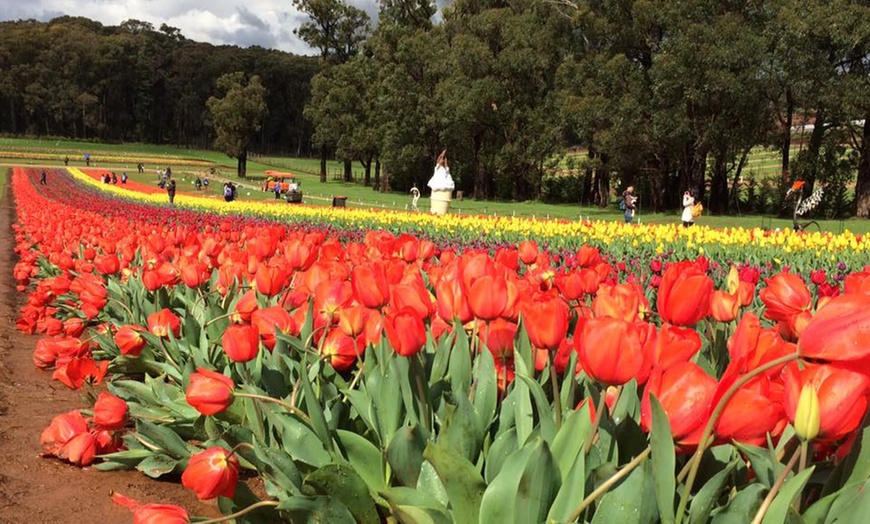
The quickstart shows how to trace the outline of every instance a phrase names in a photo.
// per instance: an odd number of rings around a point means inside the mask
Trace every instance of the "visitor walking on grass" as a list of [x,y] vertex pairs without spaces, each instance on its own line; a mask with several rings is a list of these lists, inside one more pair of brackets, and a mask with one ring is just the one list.
[[40,185],[47,185],[47,174],[45,170],[44,169],[41,173],[40,178]]

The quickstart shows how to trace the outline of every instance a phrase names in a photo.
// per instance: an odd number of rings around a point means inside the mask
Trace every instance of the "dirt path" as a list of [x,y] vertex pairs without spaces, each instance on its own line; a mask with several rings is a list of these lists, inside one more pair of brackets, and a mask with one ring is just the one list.
[[23,523],[65,523],[76,524],[96,522],[107,524],[132,522],[130,512],[113,504],[108,495],[113,489],[144,502],[180,504],[196,515],[218,516],[215,506],[198,503],[193,494],[176,483],[154,481],[137,472],[100,472],[89,468],[83,470],[52,459],[41,459],[39,440],[41,432],[56,414],[85,406],[78,392],[69,390],[33,365],[31,355],[38,337],[23,335],[15,329],[15,314],[26,295],[16,292],[12,276],[14,262],[14,239],[11,226],[15,218],[13,199],[5,168],[0,173],[0,182],[7,185],[0,205],[0,524]]

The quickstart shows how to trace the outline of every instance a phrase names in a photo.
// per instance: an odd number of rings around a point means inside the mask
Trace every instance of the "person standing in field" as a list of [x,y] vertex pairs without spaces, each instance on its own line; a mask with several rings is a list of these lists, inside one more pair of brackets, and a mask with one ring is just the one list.
[[624,218],[626,223],[631,223],[636,209],[637,197],[634,193],[634,186],[628,186],[622,195],[622,199],[624,210]]
[[174,199],[176,191],[176,184],[175,180],[170,180],[167,186],[167,192],[169,199],[170,204],[174,204]]
[[45,170],[42,170],[40,177],[40,185],[47,185],[47,174]]
[[691,227],[694,223],[694,218],[693,209],[695,202],[692,191],[686,190],[683,195],[682,200],[683,209],[681,217],[683,227]]

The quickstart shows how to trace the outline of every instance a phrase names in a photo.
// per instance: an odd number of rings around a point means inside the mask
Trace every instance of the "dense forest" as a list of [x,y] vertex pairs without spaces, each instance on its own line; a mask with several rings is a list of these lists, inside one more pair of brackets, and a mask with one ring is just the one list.
[[164,25],[157,29],[147,22],[129,20],[118,26],[107,26],[84,18],[63,17],[44,23],[30,20],[0,23],[0,133],[57,136],[108,141],[134,141],[195,147],[212,147],[215,135],[205,102],[217,92],[216,81],[222,75],[239,71],[247,75],[258,75],[267,89],[265,95],[268,111],[253,142],[255,151],[298,154],[310,154],[312,127],[303,117],[303,109],[310,96],[311,79],[320,69],[318,59],[255,47],[244,49],[234,46],[217,46],[187,40],[177,29]]
[[[424,187],[439,151],[446,148],[458,188],[478,198],[561,200],[608,206],[613,190],[636,184],[648,207],[658,210],[676,207],[682,191],[690,187],[712,212],[725,213],[738,207],[777,211],[786,187],[797,178],[807,181],[805,193],[822,184],[827,188],[822,206],[827,214],[870,216],[870,1],[834,0],[455,0],[438,12],[431,0],[381,0],[377,23],[345,0],[292,0],[310,19],[296,31],[320,56],[300,57],[276,51],[207,45],[188,41],[175,29],[130,20],[115,28],[76,18],[59,18],[46,24],[31,21],[0,24],[0,132],[38,134],[204,146],[214,144],[215,128],[205,102],[217,93],[216,79],[232,71],[257,76],[265,90],[267,111],[250,150],[320,155],[345,161],[348,180],[355,162],[366,170],[362,182],[378,190],[407,190],[414,184]],[[749,150],[759,145],[780,151],[781,177],[747,181]],[[809,124],[798,154],[793,153],[793,127]],[[583,153],[580,161],[556,163],[569,146]],[[755,189],[767,187],[768,197],[758,199]]]

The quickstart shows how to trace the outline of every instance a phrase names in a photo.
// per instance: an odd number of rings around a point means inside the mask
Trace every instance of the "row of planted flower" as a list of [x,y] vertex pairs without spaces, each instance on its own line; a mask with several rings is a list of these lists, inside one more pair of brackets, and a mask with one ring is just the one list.
[[[472,522],[594,521],[627,522],[732,520],[778,522],[799,516],[806,522],[837,521],[866,501],[870,439],[862,429],[870,386],[870,271],[853,272],[834,282],[817,270],[808,285],[799,274],[783,271],[759,282],[757,269],[733,267],[715,283],[707,259],[672,262],[650,261],[641,273],[625,270],[594,248],[583,247],[564,265],[533,242],[488,251],[452,249],[410,236],[378,232],[339,235],[115,200],[72,184],[34,188],[35,173],[17,169],[13,181],[19,216],[16,279],[31,291],[18,328],[48,334],[37,346],[33,361],[70,387],[106,383],[93,409],[60,415],[42,435],[46,453],[101,469],[135,468],[154,477],[178,475],[202,499],[218,498],[221,509],[243,521],[325,519],[331,522]],[[188,522],[183,509],[143,504],[118,497],[141,517],[161,515]]]
[[[833,274],[844,268],[862,267],[870,250],[870,236],[854,234],[848,231],[838,234],[814,232],[797,234],[789,230],[771,231],[737,228],[716,229],[702,226],[684,228],[677,224],[626,224],[616,221],[574,221],[484,216],[452,215],[442,216],[411,212],[281,205],[260,201],[235,201],[230,203],[194,195],[183,195],[176,199],[177,205],[204,212],[227,215],[240,214],[285,222],[310,222],[330,225],[339,229],[387,230],[397,234],[408,233],[441,244],[455,243],[462,246],[485,247],[516,244],[524,240],[532,240],[555,255],[568,256],[584,245],[598,247],[614,257],[626,260],[637,258],[647,260],[666,253],[680,259],[704,256],[721,263],[743,263],[771,268],[776,272],[784,266],[823,269]],[[114,196],[146,203],[166,205],[166,197],[157,194],[147,195],[120,187],[103,187],[81,170],[71,169],[70,173],[80,182],[109,192]]]
[[168,155],[142,155],[116,154],[109,152],[97,152],[84,154],[76,150],[60,150],[54,151],[43,148],[2,148],[0,152],[0,158],[14,160],[35,160],[60,162],[74,159],[81,162],[87,156],[88,161],[95,164],[112,163],[122,163],[134,165],[139,163],[163,166],[169,164],[178,166],[199,167],[213,167],[214,163],[210,161],[186,158]]

